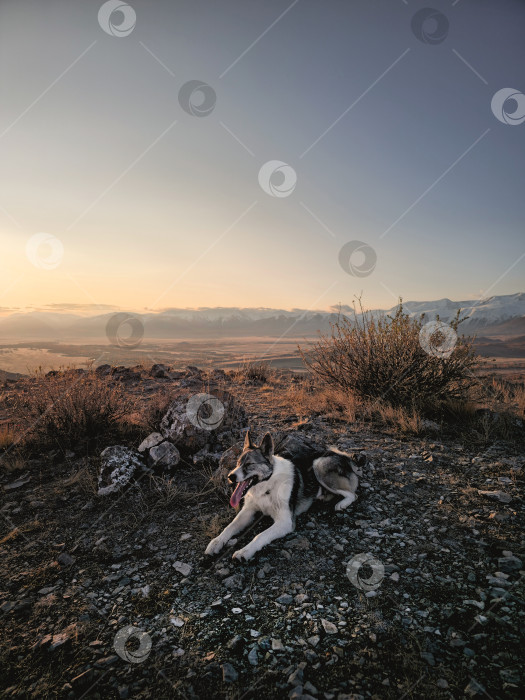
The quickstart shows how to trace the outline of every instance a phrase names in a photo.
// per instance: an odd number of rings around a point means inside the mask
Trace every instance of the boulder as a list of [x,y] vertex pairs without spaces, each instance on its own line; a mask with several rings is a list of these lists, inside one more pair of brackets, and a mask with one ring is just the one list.
[[164,438],[178,447],[180,451],[189,454],[194,454],[208,445],[211,452],[215,444],[220,444],[227,440],[231,440],[231,435],[239,439],[242,430],[246,425],[246,415],[242,407],[238,405],[233,396],[227,391],[217,388],[208,387],[206,392],[192,393],[188,391],[175,398],[161,422],[160,431]]
[[145,438],[141,443],[138,448],[139,453],[148,453],[151,448],[156,446],[165,440],[162,434],[155,432]]
[[98,495],[103,496],[118,492],[129,483],[137,470],[144,470],[145,466],[139,453],[129,448],[118,445],[105,448],[101,454],[101,464],[98,479]]
[[151,466],[158,466],[167,468],[171,468],[177,465],[180,460],[180,454],[178,449],[174,445],[167,441],[166,441],[154,446],[149,450],[148,463]]
[[150,370],[150,376],[156,378],[170,378],[169,369],[170,368],[163,364],[153,364]]

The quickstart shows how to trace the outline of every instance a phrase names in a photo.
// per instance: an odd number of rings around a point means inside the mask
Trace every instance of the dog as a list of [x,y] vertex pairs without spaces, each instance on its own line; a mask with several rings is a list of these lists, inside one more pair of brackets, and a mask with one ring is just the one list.
[[311,443],[284,442],[275,451],[273,438],[269,432],[265,434],[259,446],[255,445],[249,430],[245,437],[243,449],[236,466],[228,475],[228,480],[235,488],[231,496],[230,505],[235,508],[244,500],[243,507],[231,523],[209,543],[205,551],[206,555],[217,555],[231,539],[250,525],[258,512],[273,518],[273,524],[257,536],[244,547],[233,554],[233,559],[246,561],[270,542],[285,536],[295,529],[296,517],[309,509],[315,499],[330,500],[336,496],[343,496],[335,506],[335,510],[340,511],[351,505],[356,499],[359,469],[367,463],[366,455],[355,453],[350,455],[333,448],[325,449]]

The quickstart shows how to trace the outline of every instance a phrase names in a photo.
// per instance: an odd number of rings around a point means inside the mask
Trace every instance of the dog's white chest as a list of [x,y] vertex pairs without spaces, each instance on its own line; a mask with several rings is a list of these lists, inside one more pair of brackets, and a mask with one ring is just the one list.
[[245,499],[246,503],[262,513],[271,517],[275,520],[284,509],[289,510],[289,501],[293,483],[293,479],[289,474],[275,473],[268,481],[264,481],[251,488]]

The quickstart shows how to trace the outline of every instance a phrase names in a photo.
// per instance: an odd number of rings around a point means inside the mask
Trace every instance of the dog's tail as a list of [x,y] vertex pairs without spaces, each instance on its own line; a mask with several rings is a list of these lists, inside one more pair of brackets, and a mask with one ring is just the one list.
[[323,455],[314,461],[313,466],[314,472],[318,482],[326,490],[335,494],[349,490],[355,493],[358,485],[358,477],[362,475],[362,469],[366,464],[367,460],[366,455],[358,453],[347,453],[342,451],[335,447],[329,447]]

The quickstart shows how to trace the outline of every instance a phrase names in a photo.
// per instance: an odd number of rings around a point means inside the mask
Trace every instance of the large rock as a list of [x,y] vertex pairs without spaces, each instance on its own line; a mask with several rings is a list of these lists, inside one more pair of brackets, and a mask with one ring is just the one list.
[[139,453],[127,447],[117,445],[105,448],[101,454],[101,465],[98,480],[98,495],[103,496],[118,492],[129,483],[137,470],[142,471],[145,467],[143,462]]
[[163,437],[178,447],[180,451],[189,454],[194,454],[207,446],[211,452],[214,446],[240,437],[242,429],[246,426],[246,415],[242,407],[237,404],[232,394],[222,389],[209,387],[206,392],[197,393],[185,392],[174,400],[162,420],[160,426],[160,432]]
[[139,453],[145,456],[149,466],[154,467],[159,467],[165,469],[170,469],[176,466],[180,461],[180,455],[179,450],[160,433],[154,432],[144,439],[138,448]]
[[165,441],[160,444],[153,447],[149,450],[148,463],[151,466],[160,466],[169,469],[174,467],[180,462],[180,454],[178,449],[174,445],[167,441]]
[[165,440],[164,436],[157,432],[154,432],[145,438],[141,443],[138,448],[139,453],[148,453],[151,448],[157,446]]

